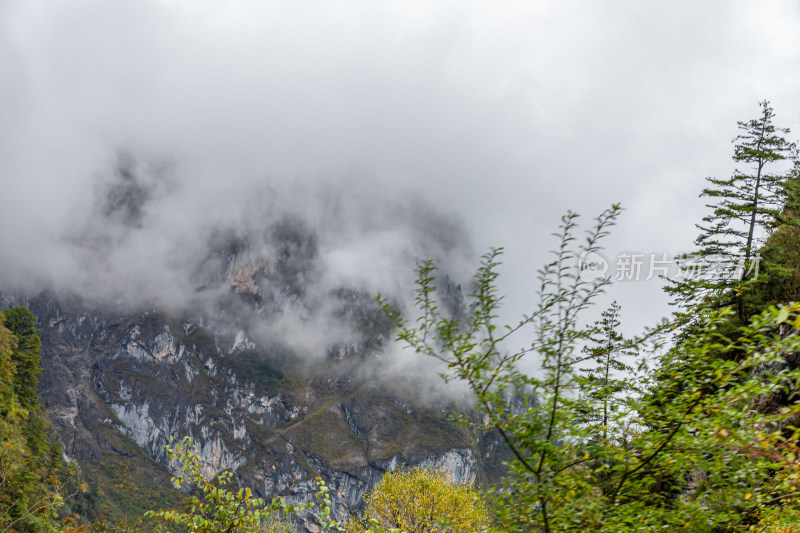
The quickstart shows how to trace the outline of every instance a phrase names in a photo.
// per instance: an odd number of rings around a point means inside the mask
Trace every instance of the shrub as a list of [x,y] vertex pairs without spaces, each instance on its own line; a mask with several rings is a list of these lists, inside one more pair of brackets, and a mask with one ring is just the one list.
[[453,483],[444,473],[417,467],[406,471],[387,473],[374,489],[365,499],[365,508],[363,520],[352,520],[348,526],[348,533],[361,532],[374,528],[389,529],[398,529],[408,533],[419,533],[438,532],[444,530],[455,533],[462,532],[474,532],[487,529],[490,524],[488,511],[480,492],[470,486]]

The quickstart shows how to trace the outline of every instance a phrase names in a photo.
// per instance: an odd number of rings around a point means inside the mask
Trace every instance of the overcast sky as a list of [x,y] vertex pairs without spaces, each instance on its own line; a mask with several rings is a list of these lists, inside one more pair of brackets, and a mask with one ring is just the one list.
[[[615,201],[626,209],[607,247],[611,256],[621,251],[673,254],[691,248],[695,223],[706,213],[698,196],[705,176],[728,176],[737,121],[757,117],[759,100],[771,99],[779,124],[800,135],[800,5],[797,1],[491,1],[312,1],[0,0],[0,213],[0,284],[15,284],[22,276],[54,280],[76,266],[61,242],[96,190],[97,180],[121,148],[173,161],[183,200],[161,205],[171,224],[185,227],[238,210],[229,193],[264,182],[335,188],[367,199],[419,195],[466,225],[476,254],[493,245],[507,248],[503,276],[510,313],[522,310],[533,295],[535,272],[555,243],[549,235],[568,208],[582,213],[587,220]],[[667,314],[666,300],[655,283],[628,282],[616,290],[631,329]]]

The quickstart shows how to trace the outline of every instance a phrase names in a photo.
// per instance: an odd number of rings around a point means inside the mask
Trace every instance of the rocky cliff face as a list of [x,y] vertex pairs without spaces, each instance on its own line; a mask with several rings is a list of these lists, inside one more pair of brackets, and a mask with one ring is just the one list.
[[[444,469],[458,482],[473,482],[493,448],[446,418],[455,405],[442,400],[422,402],[415,390],[364,369],[380,368],[391,326],[363,291],[345,286],[310,293],[310,281],[317,273],[315,235],[290,220],[272,227],[268,245],[255,246],[244,237],[223,237],[197,269],[197,299],[179,312],[127,309],[117,305],[82,302],[78,297],[51,294],[0,297],[0,306],[27,305],[39,317],[43,347],[41,390],[51,419],[63,442],[65,455],[88,467],[109,462],[109,457],[129,462],[133,469],[147,470],[155,484],[168,484],[170,464],[163,449],[171,437],[193,436],[209,472],[234,471],[238,481],[265,497],[284,495],[291,501],[308,501],[314,497],[313,477],[319,475],[331,486],[335,518],[344,521],[361,503],[364,496],[386,472],[412,463]],[[313,342],[292,342],[291,335],[308,336]]]

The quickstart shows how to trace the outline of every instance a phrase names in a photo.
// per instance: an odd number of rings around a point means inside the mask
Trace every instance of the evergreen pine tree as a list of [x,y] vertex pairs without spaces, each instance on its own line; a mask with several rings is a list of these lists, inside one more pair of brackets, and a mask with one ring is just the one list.
[[698,247],[696,253],[681,256],[682,267],[700,266],[701,271],[679,280],[673,280],[666,290],[675,296],[676,303],[690,307],[716,308],[735,305],[741,322],[746,321],[745,296],[748,283],[754,276],[759,242],[780,223],[780,215],[785,203],[787,173],[774,172],[781,168],[776,163],[793,157],[796,146],[785,139],[790,129],[776,127],[773,122],[774,112],[768,101],[762,101],[760,117],[744,122],[737,122],[741,133],[735,139],[733,160],[739,165],[732,176],[726,179],[707,178],[708,185],[700,195],[711,200],[707,207],[712,210],[697,227],[701,230],[695,243]]
[[795,165],[791,175],[784,183],[785,205],[778,217],[778,227],[769,237],[760,251],[764,264],[749,296],[748,304],[757,310],[791,301],[800,301],[800,160],[795,156]]
[[600,318],[590,330],[592,334],[589,339],[591,344],[583,348],[586,358],[593,361],[593,366],[581,369],[585,382],[583,387],[588,405],[595,408],[587,414],[587,420],[593,425],[599,427],[597,434],[604,443],[608,438],[608,429],[620,403],[625,401],[623,393],[633,394],[628,377],[634,373],[634,369],[629,363],[630,359],[637,354],[636,347],[619,332],[621,306],[615,301],[603,312]]
[[0,532],[15,531],[22,533],[43,533],[53,530],[53,516],[62,503],[61,487],[63,474],[60,444],[53,433],[40,404],[37,392],[41,344],[35,316],[25,307],[14,307],[0,313],[0,441],[3,445],[0,449]]
[[17,339],[17,345],[12,354],[12,359],[15,367],[14,390],[18,401],[22,407],[32,413],[39,410],[38,387],[38,377],[40,373],[41,343],[39,336],[40,330],[36,328],[37,317],[25,307],[13,307],[5,311],[5,326]]
[[0,311],[0,419],[5,418],[11,410],[16,407],[16,399],[14,395],[14,365],[12,357],[18,343],[17,339],[8,329],[3,326],[5,319],[4,314]]

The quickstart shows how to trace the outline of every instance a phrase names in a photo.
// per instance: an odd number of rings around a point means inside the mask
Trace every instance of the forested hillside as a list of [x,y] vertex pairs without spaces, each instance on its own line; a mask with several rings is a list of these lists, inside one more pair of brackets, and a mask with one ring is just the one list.
[[[613,204],[586,225],[575,212],[562,217],[552,258],[538,273],[540,290],[528,313],[508,325],[499,322],[503,301],[498,280],[503,248],[487,251],[470,283],[457,284],[431,260],[417,263],[414,308],[341,285],[320,298],[307,288],[318,269],[316,235],[295,219],[280,221],[261,243],[251,236],[219,236],[213,253],[200,264],[202,302],[215,302],[202,312],[123,309],[47,293],[5,296],[0,331],[0,432],[0,524],[4,531],[153,530],[162,526],[203,533],[306,531],[666,531],[792,531],[800,521],[800,302],[800,163],[788,129],[778,127],[770,103],[761,102],[757,118],[739,123],[730,178],[709,178],[700,195],[708,200],[708,215],[699,223],[696,250],[680,255],[680,275],[664,281],[677,309],[673,317],[630,339],[621,333],[626,311],[615,303],[602,313],[595,308],[603,293],[614,293],[611,278],[581,276],[582,258],[603,252],[604,242],[625,212]],[[295,347],[259,333],[258,325],[280,321],[300,306],[305,325],[347,324],[350,337],[328,342],[324,357],[304,365]],[[431,390],[391,365],[393,336],[459,387]]]
[[61,448],[57,437],[53,432],[37,394],[37,388],[40,371],[40,341],[35,316],[25,307],[14,307],[0,312],[0,438],[2,445],[0,452],[0,528],[33,533],[50,530],[63,502],[69,477],[61,456]]

